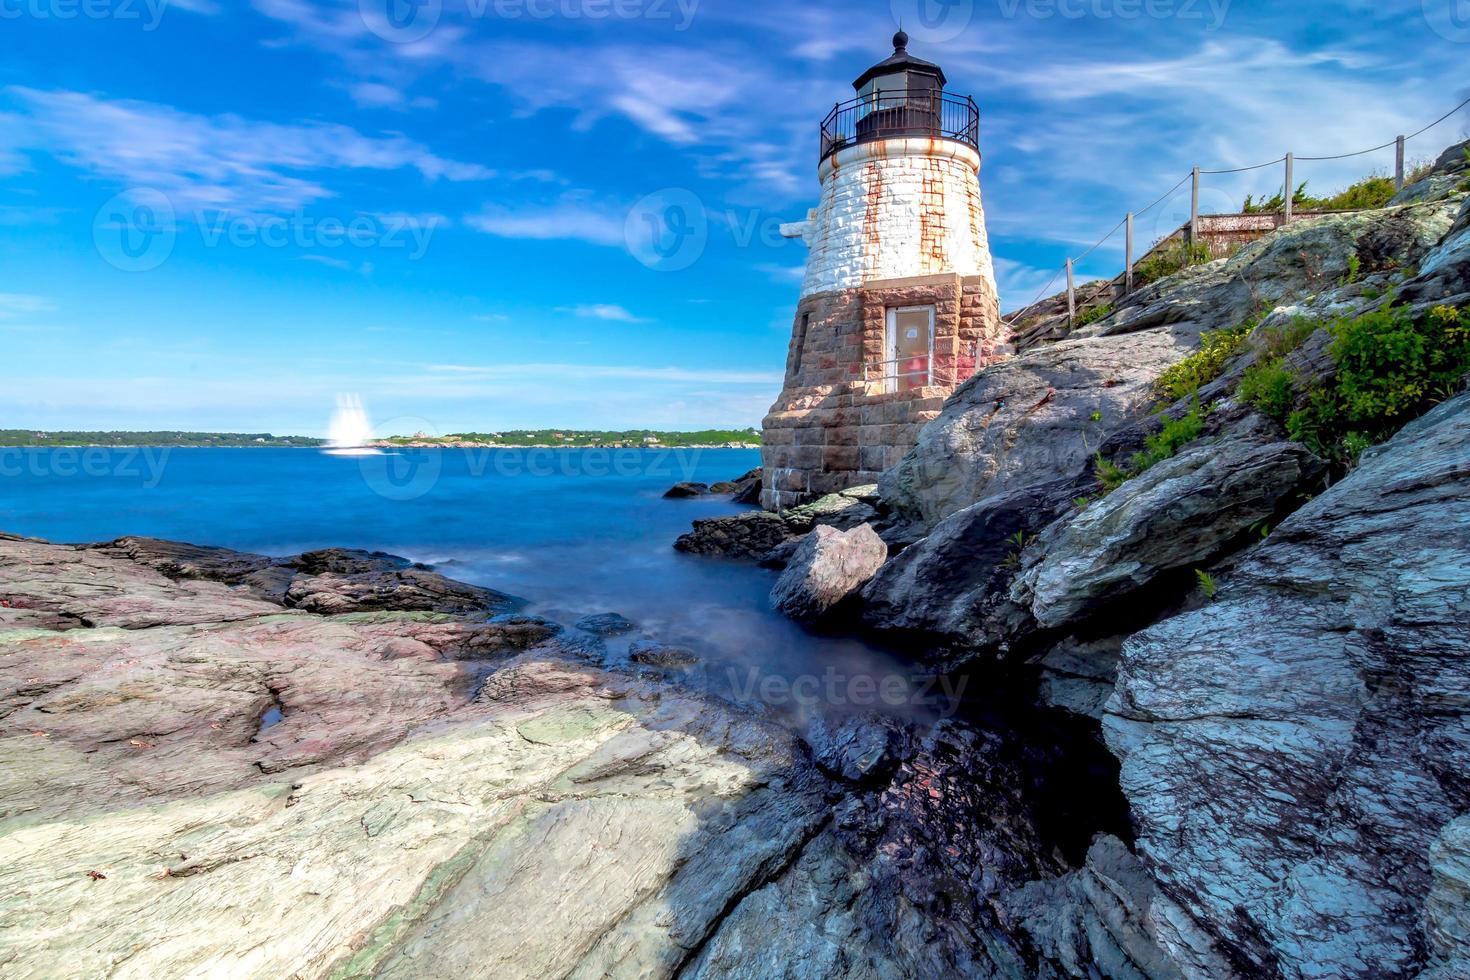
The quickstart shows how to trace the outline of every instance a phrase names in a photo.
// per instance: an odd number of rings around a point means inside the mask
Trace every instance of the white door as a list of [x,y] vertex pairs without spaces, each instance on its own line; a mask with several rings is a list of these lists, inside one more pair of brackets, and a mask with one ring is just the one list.
[[935,316],[935,308],[931,306],[888,309],[887,314],[886,347],[887,351],[886,390],[890,392],[907,391],[928,386],[931,380]]

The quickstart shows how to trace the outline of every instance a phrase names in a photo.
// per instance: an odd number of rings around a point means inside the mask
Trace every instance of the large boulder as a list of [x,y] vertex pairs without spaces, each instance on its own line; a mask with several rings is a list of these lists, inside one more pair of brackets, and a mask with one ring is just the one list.
[[1166,368],[1192,352],[1199,330],[1176,331],[1162,328],[1116,337],[1069,340],[990,367],[965,384],[952,396],[939,418],[924,428],[915,449],[883,477],[880,486],[884,502],[929,526],[981,501],[1045,483],[1057,484],[1059,499],[1068,499],[1074,485],[1089,483],[1093,459],[1107,436],[1144,418],[1155,401],[1154,382]]
[[814,622],[827,616],[856,594],[888,559],[888,546],[869,525],[863,524],[849,531],[840,531],[830,526],[819,526],[803,541],[771,593],[772,607],[797,621]]
[[1470,395],[1461,395],[1407,427],[1387,445],[1368,454],[1355,472],[1294,514],[1225,578],[1217,601],[1160,623],[1126,641],[1116,693],[1108,704],[1104,732],[1122,762],[1121,781],[1137,824],[1139,853],[1162,889],[1210,939],[1166,936],[1161,939],[1181,963],[1208,952],[1201,944],[1224,950],[1245,972],[1321,977],[1407,976],[1426,966],[1426,949],[1443,940],[1424,934],[1435,874],[1429,854],[1450,824],[1470,810],[1470,784],[1462,776],[1470,748],[1470,640],[1464,627],[1470,612]]
[[1199,442],[1141,474],[1101,500],[1092,503],[1030,551],[1033,556],[1016,589],[1018,601],[1029,600],[1033,615],[1044,628],[1063,627],[1159,582],[1165,576],[1181,573],[1192,579],[1194,570],[1206,567],[1249,530],[1270,521],[1299,502],[1297,495],[1321,475],[1324,466],[1305,446],[1257,435]]
[[958,662],[986,652],[1005,652],[1021,637],[1035,631],[1028,608],[1012,600],[1010,591],[1029,541],[1072,504],[1061,502],[1066,494],[1054,486],[1032,486],[993,496],[943,519],[929,535],[887,562],[864,590],[863,622],[874,630],[922,638],[912,647],[925,658]]

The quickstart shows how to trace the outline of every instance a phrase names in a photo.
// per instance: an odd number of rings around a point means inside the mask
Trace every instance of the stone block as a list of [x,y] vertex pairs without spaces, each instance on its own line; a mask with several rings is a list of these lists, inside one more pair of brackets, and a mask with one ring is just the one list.
[[809,413],[806,420],[807,426],[795,430],[795,446],[800,447],[822,446],[826,444],[827,429],[822,425],[822,418],[816,413]]
[[829,446],[824,452],[822,463],[823,467],[829,472],[855,471],[860,469],[860,452],[857,446]]

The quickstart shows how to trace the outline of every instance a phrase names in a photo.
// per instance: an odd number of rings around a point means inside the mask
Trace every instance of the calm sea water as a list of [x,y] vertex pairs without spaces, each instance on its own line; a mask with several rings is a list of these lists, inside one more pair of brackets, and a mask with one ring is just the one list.
[[335,457],[314,450],[259,449],[0,450],[0,530],[62,542],[90,542],[137,534],[280,556],[328,546],[386,551],[432,565],[450,577],[498,589],[528,599],[530,611],[568,624],[587,614],[616,611],[630,618],[651,638],[694,648],[706,658],[705,679],[725,696],[801,714],[810,706],[907,711],[919,693],[903,660],[850,638],[814,636],[768,610],[767,600],[775,575],[756,567],[681,555],[671,545],[696,519],[732,514],[743,509],[722,498],[677,501],[661,499],[673,482],[732,480],[759,464],[758,451],[417,450],[366,458]]

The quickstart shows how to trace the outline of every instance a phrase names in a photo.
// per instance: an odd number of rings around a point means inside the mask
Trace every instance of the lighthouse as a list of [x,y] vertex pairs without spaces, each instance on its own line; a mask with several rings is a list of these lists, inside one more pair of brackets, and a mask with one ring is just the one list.
[[789,347],[783,392],[764,422],[762,503],[778,511],[840,490],[871,483],[912,449],[924,424],[936,417],[949,394],[977,370],[1003,357],[1004,339],[980,193],[980,112],[973,98],[947,93],[944,70],[909,53],[906,33],[895,35],[893,55],[864,72],[854,83],[856,97],[836,105],[820,126],[820,205],[802,222],[782,226],[784,236],[803,240],[810,251]]

